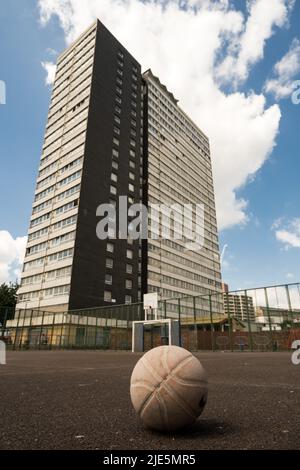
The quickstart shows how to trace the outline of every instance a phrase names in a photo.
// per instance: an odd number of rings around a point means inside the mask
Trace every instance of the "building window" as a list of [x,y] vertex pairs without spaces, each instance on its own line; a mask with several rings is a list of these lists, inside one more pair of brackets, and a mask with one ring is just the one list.
[[128,196],[128,203],[132,205],[133,203],[134,205],[134,200],[132,196]]
[[135,179],[135,177],[134,173],[130,172],[129,173],[129,179],[134,181]]
[[136,120],[135,119],[131,119],[131,125],[134,127],[136,127]]
[[122,94],[122,89],[120,87],[116,87],[117,94],[118,92],[121,96]]
[[118,158],[119,156],[119,154],[118,150],[114,149],[113,148],[112,155],[112,156]]
[[112,298],[112,293],[109,291],[104,291],[104,301],[107,302],[111,302]]
[[124,54],[120,51],[118,51],[118,57],[122,59],[124,58]]
[[120,85],[124,84],[123,83],[122,78],[121,80],[118,76],[117,81],[117,83]]
[[116,182],[117,182],[118,179],[116,174],[114,173],[112,173],[111,176],[111,181]]
[[112,269],[113,267],[113,259],[111,258],[106,258],[106,268],[108,268]]
[[105,277],[105,284],[112,285],[112,275],[110,274],[106,274]]
[[115,111],[119,114],[121,114],[121,108],[119,106],[115,106]]
[[126,273],[128,274],[132,274],[133,272],[133,266],[130,264],[126,264]]
[[118,162],[114,161],[112,161],[112,168],[116,170],[118,170]]
[[118,124],[122,123],[121,122],[121,121],[119,117],[115,115],[114,117],[114,121]]
[[133,251],[131,249],[127,249],[127,250],[126,254],[128,259],[133,259]]
[[118,139],[114,137],[113,139],[113,143],[118,146],[119,146],[119,139]]
[[122,103],[122,99],[118,96],[116,96],[116,102],[120,104]]
[[132,280],[126,279],[126,281],[125,285],[126,289],[132,289]]
[[117,73],[121,76],[123,76],[123,70],[119,69],[117,69]]
[[129,186],[127,187],[129,187],[129,191],[134,192],[134,185],[130,183],[129,182]]
[[129,164],[130,168],[135,169],[136,168],[135,161],[134,163],[131,159],[129,162]]
[[129,304],[132,303],[132,297],[133,296],[127,295],[125,297],[125,304]]
[[110,193],[113,195],[117,195],[117,188],[115,186],[111,185],[110,189]]
[[130,149],[130,156],[135,158],[136,156],[136,154],[134,150]]
[[107,243],[107,252],[112,253],[114,253],[114,244],[112,243]]
[[114,132],[118,135],[120,135],[120,129],[118,127],[114,126]]

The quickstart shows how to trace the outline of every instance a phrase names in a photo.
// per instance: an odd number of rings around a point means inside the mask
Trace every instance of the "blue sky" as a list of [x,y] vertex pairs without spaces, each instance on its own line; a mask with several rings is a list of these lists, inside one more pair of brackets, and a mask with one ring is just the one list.
[[[231,189],[238,200],[246,200],[247,204],[240,219],[233,214],[231,221],[221,224],[220,241],[221,250],[226,246],[223,259],[223,276],[232,289],[300,281],[300,251],[299,136],[300,106],[292,103],[290,94],[278,97],[274,91],[267,93],[265,89],[267,80],[280,78],[273,68],[288,52],[293,40],[300,37],[300,2],[296,2],[285,25],[274,25],[272,36],[264,41],[263,57],[255,60],[247,69],[247,74],[233,90],[232,82],[227,83],[221,75],[219,88],[227,97],[232,93],[264,95],[266,100],[265,109],[275,105],[280,108],[281,116],[277,136],[273,128],[272,142],[277,144],[269,156],[262,157],[254,174],[246,170],[242,178],[247,182]],[[1,160],[0,211],[0,231],[10,233],[9,248],[5,245],[9,237],[0,238],[0,277],[13,279],[21,252],[13,245],[17,239],[26,235],[28,226],[38,166],[51,91],[51,87],[45,85],[46,74],[41,62],[55,62],[57,55],[78,32],[97,16],[102,20],[100,4],[97,11],[88,0],[82,2],[86,7],[86,24],[78,22],[79,15],[69,15],[67,26],[61,27],[62,13],[52,8],[34,0],[2,0],[0,7],[0,79],[6,83],[7,90],[6,105],[0,105],[0,156]],[[131,39],[115,13],[105,11],[104,21],[120,39],[131,44]],[[231,2],[231,9],[244,15],[245,24],[250,13],[246,11],[246,1]],[[183,75],[181,84],[170,75],[167,85],[176,89],[178,98],[185,84]],[[133,21],[141,13],[138,0],[130,0],[132,9],[128,14]],[[282,80],[300,80],[300,67],[295,66],[292,72],[288,70]],[[164,21],[167,30],[169,16],[178,21],[184,21],[184,17],[170,10]],[[188,96],[182,99],[188,110],[195,111]],[[203,126],[211,117],[203,111],[199,118]],[[157,58],[148,51],[148,62],[156,64]],[[255,133],[245,137],[245,145],[249,145],[249,139],[255,140]],[[220,176],[216,175],[218,191],[222,192]],[[296,46],[294,61],[300,58],[300,54]],[[44,16],[44,26],[40,21],[41,11]],[[216,155],[219,149],[216,135]],[[228,160],[229,164],[235,172],[235,166]],[[161,74],[167,76],[167,71],[162,69]],[[219,52],[226,56],[225,49]],[[104,0],[107,4],[115,0]],[[238,70],[233,80],[240,74]],[[203,63],[207,56],[203,54]],[[253,158],[250,152],[247,158]],[[247,125],[243,131],[247,133]]]

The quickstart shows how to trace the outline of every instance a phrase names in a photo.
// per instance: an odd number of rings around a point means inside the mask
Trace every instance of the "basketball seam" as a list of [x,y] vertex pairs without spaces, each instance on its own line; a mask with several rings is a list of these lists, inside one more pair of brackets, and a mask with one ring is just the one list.
[[146,409],[147,405],[149,405],[152,399],[155,395],[155,387],[154,389],[146,398],[140,407],[140,410],[139,408],[138,413],[142,419],[142,417]]
[[154,389],[150,395],[148,395],[140,407],[139,411],[138,412],[142,418],[142,416],[148,403],[150,403],[152,397],[155,392],[155,391],[160,385],[164,379],[158,374],[153,369],[149,363],[143,358],[141,361],[144,366],[153,376],[155,378],[160,381],[159,385],[158,386],[154,386]]
[[159,391],[156,391],[156,395],[155,395],[159,405],[160,415],[163,423],[166,428],[169,429],[169,423],[167,409],[165,402],[163,398],[160,394]]
[[189,415],[194,418],[195,418],[195,410],[183,399],[181,395],[180,395],[173,389],[169,387],[167,383],[164,383],[163,386],[165,389],[177,404],[179,406]]
[[184,365],[194,358],[194,356],[192,355],[190,355],[186,357],[181,361],[172,369],[170,371],[169,375],[175,374],[174,373],[179,371]]
[[[143,357],[142,362],[148,371],[149,372],[153,375],[153,377],[162,382],[168,378],[168,377],[164,379],[162,376],[155,371],[149,362],[144,358]],[[193,359],[194,355],[189,355],[181,360],[173,369],[170,369],[166,371],[169,375],[174,373],[181,369],[186,362],[189,362],[189,360]],[[156,387],[158,388],[160,384]]]
[[170,374],[171,372],[171,370],[168,364],[167,360],[168,348],[165,348],[164,353],[162,356],[162,362],[165,368],[167,373]]
[[147,389],[152,392],[157,388],[155,386],[150,384],[145,381],[138,381],[131,385],[131,388],[134,388],[143,387]]
[[[152,374],[155,379],[159,381],[159,383],[154,389],[146,398],[143,402],[138,412],[140,414],[141,418],[143,414],[147,405],[150,403],[151,399],[154,395],[155,390],[164,385],[168,379],[170,375],[172,375],[179,367],[179,369],[185,365],[185,361],[186,363],[194,357],[193,355],[188,355],[190,356],[186,357],[180,361],[174,369],[171,369],[169,376],[165,379],[158,374],[144,357],[142,360],[142,363],[151,375]],[[182,407],[184,409],[185,409],[183,405]],[[188,414],[191,414],[188,412],[187,410]],[[165,390],[169,391],[168,389]]]
[[190,379],[181,379],[171,374],[172,379],[177,383],[179,384],[188,386],[193,387],[201,386],[206,384],[206,381],[204,380],[194,381]]
[[[182,360],[175,368],[171,370],[171,372],[165,381],[162,385],[169,393],[172,396],[173,393],[173,398],[179,406],[180,406],[189,414],[194,417],[195,410],[184,400],[184,398],[175,391],[168,386],[168,382],[170,378],[174,379],[177,383],[180,383],[176,380],[175,373],[181,370],[184,365],[194,358],[194,357],[195,356],[191,355]],[[183,385],[191,386],[191,384],[185,384],[183,381]],[[175,399],[176,396],[178,400]],[[178,401],[179,399],[181,403]]]
[[143,358],[142,361],[143,364],[150,374],[157,380],[161,382],[164,380],[165,380],[160,374],[155,371],[149,362]]

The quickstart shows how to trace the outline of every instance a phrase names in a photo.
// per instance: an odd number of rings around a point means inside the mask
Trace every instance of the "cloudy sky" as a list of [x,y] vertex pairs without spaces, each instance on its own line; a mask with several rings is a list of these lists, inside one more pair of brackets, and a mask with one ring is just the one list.
[[300,1],[288,0],[143,0],[2,0],[0,6],[0,80],[6,84],[6,105],[0,104],[0,155],[1,159],[0,210],[0,282],[14,280],[18,274],[23,255],[35,184],[57,55],[98,17],[141,63],[144,70],[150,67],[177,97],[181,105],[210,138],[213,163],[223,276],[232,289],[300,281],[300,237],[299,142],[300,96],[300,46]]

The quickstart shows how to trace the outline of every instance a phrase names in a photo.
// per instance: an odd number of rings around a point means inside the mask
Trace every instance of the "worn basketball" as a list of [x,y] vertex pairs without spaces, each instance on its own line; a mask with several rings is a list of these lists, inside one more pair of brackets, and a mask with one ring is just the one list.
[[207,380],[205,371],[198,359],[185,349],[175,346],[162,346],[153,349],[146,353],[137,363],[132,374],[130,391],[132,403],[145,426],[160,431],[169,431],[179,429],[193,423],[202,412],[207,401]]

